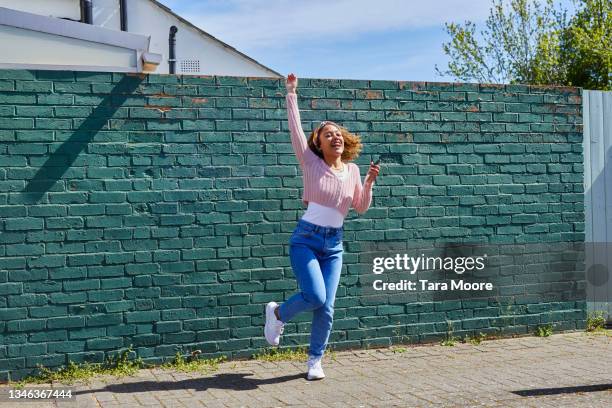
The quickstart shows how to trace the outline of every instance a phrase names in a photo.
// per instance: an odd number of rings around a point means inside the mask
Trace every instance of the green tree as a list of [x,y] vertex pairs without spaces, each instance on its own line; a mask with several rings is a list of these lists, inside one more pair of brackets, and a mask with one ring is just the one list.
[[565,70],[566,74],[565,83],[569,85],[579,86],[588,89],[612,90],[612,0],[581,0],[582,6],[570,22],[569,26],[559,37],[560,60],[566,66]]
[[435,70],[442,75],[449,75],[463,81],[472,81],[490,83],[535,83],[534,60],[537,54],[547,51],[558,53],[556,49],[544,49],[540,45],[549,33],[563,30],[565,12],[554,8],[553,0],[546,0],[543,4],[538,1],[520,0],[511,0],[507,8],[502,0],[493,0],[490,14],[485,23],[485,28],[479,32],[480,36],[476,35],[476,24],[467,20],[463,25],[455,23],[445,23],[446,29],[451,38],[450,42],[443,44],[443,50],[450,58],[447,70],[441,71],[436,65]]
[[443,50],[450,58],[447,69],[442,71],[436,66],[438,74],[451,76],[463,81],[506,83],[551,84],[580,86],[589,89],[611,89],[612,71],[612,0],[573,0],[577,12],[568,20],[568,10],[554,5],[553,0],[544,0],[543,4],[536,0],[511,0],[507,8],[502,0],[494,0],[484,29],[476,36],[476,24],[467,20],[465,24],[447,23],[445,27],[452,40],[443,44]]

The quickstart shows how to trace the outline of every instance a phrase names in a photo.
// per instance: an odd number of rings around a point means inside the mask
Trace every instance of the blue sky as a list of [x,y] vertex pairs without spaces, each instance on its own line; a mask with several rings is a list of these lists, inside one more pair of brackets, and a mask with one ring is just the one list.
[[[442,44],[450,39],[444,28],[444,22],[473,21],[483,28],[492,0],[293,0],[158,0],[175,12],[202,29],[270,68],[282,74],[293,72],[299,77],[324,78],[403,80],[416,81],[453,81],[451,77],[440,76],[435,71],[435,65],[445,70],[448,59],[442,49]],[[560,0],[565,4],[570,5],[572,0]]]

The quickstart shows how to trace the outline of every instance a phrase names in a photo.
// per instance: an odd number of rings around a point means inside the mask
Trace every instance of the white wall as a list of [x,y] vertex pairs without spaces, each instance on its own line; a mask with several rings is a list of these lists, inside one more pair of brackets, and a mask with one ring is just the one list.
[[0,0],[0,7],[4,7],[12,9],[36,14],[61,18],[69,18],[75,20],[80,20],[81,16],[79,0]]
[[[604,311],[608,321],[612,321],[612,191],[611,187],[612,173],[612,92],[589,90],[583,90],[583,124],[584,180],[585,234],[585,268],[587,271],[586,290],[587,312]],[[599,277],[595,275],[596,265],[604,266]]]
[[[167,62],[168,56],[168,42],[169,28],[173,25],[177,26],[176,43],[177,73],[180,73],[180,59],[199,59],[201,73],[208,75],[253,76],[276,77],[273,73],[223,46],[216,41],[201,34],[195,29],[190,27],[147,0],[129,0],[128,5],[128,32],[151,36],[150,48],[151,52],[163,54],[163,60],[155,73],[169,73],[169,67]],[[201,28],[206,31],[206,26]]]
[[93,8],[92,12],[93,16],[93,23],[94,25],[110,29],[119,30],[121,29],[120,20],[120,11],[119,0],[93,0]]

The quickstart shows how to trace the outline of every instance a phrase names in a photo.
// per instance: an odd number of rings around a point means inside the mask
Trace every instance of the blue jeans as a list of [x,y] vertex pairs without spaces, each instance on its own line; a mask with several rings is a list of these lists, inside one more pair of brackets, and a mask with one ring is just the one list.
[[278,313],[282,322],[286,322],[290,320],[297,314],[304,311],[313,311],[309,355],[319,357],[323,355],[331,332],[335,297],[341,274],[343,249],[342,241],[343,233],[343,228],[323,227],[300,219],[289,241],[289,250],[291,265],[300,290],[279,306]]

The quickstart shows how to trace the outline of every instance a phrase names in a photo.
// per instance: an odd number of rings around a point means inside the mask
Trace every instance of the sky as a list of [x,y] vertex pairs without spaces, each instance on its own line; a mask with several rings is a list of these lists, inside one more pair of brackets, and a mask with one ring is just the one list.
[[[492,0],[231,0],[157,0],[195,25],[264,65],[282,74],[294,73],[300,78],[366,79],[420,81],[453,81],[452,77],[438,75],[435,70],[436,64],[442,71],[447,68],[448,57],[443,53],[442,44],[450,39],[445,29],[445,22],[463,23],[467,19],[484,28]],[[569,6],[572,0],[558,0]]]

